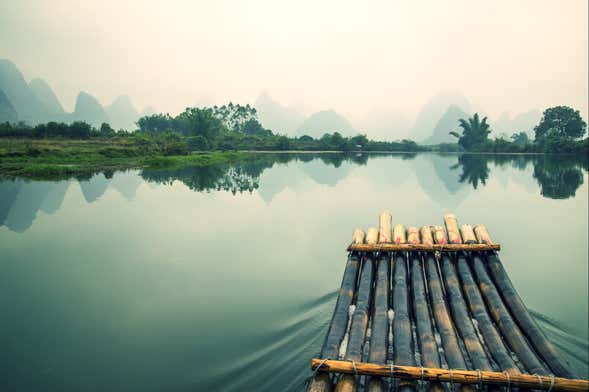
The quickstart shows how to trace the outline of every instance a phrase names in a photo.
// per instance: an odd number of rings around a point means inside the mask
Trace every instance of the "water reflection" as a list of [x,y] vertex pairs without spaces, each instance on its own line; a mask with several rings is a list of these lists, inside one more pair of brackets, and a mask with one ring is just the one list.
[[459,177],[458,181],[461,183],[468,183],[476,190],[479,184],[485,185],[489,177],[489,169],[487,164],[488,160],[487,158],[480,155],[463,155],[458,157],[458,162],[451,168],[454,169],[461,168],[462,172]]
[[[237,163],[199,167],[118,172],[108,171],[93,175],[79,176],[73,180],[55,181],[32,181],[20,179],[6,179],[0,181],[0,225],[16,232],[23,232],[31,227],[40,210],[47,214],[53,214],[58,211],[71,184],[77,182],[86,203],[93,203],[102,198],[109,188],[116,189],[126,200],[132,200],[143,181],[155,184],[170,184],[179,181],[195,192],[227,191],[234,195],[257,192],[266,203],[270,203],[276,194],[288,187],[295,189],[309,179],[316,184],[333,187],[348,177],[355,167],[367,165],[369,159],[390,160],[390,167],[385,172],[373,174],[395,182],[398,186],[411,174],[415,175],[423,193],[449,207],[457,206],[473,192],[486,186],[490,179],[494,178],[505,186],[510,180],[522,185],[529,191],[539,192],[543,197],[554,199],[565,199],[574,197],[577,190],[583,183],[585,174],[589,166],[587,157],[471,154],[459,155],[409,154],[385,155],[350,154],[322,154],[303,153],[299,154],[255,154]],[[408,166],[402,166],[400,162],[407,162]]]

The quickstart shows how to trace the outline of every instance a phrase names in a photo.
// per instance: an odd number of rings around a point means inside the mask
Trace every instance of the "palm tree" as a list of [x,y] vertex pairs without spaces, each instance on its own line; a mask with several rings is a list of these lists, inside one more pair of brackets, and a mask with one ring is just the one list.
[[488,139],[488,135],[490,134],[491,130],[486,117],[481,120],[480,121],[478,113],[475,113],[472,118],[467,119],[469,120],[461,119],[459,121],[459,125],[462,129],[462,135],[461,135],[454,131],[450,132],[451,135],[458,138],[458,144],[468,151],[479,145],[484,144]]

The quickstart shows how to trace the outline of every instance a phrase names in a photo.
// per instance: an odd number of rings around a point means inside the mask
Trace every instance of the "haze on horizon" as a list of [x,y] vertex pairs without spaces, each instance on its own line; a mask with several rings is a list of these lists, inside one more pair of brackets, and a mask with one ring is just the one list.
[[473,104],[474,108],[492,116],[507,112],[512,114],[557,105],[571,105],[588,118],[588,2],[584,0],[475,2],[463,0],[422,2],[376,1],[367,2],[299,1],[280,2],[261,0],[246,2],[214,1],[68,1],[3,0],[0,14],[0,57],[12,60],[29,80],[39,76],[50,84],[66,109],[72,111],[79,90],[87,91],[106,105],[122,94],[129,95],[138,109],[150,105],[163,112],[177,113],[187,106],[218,104],[228,102],[253,103],[261,92],[266,92],[274,99],[308,114],[313,110],[333,109],[353,119],[394,111],[412,119],[431,97],[441,92],[460,92]]

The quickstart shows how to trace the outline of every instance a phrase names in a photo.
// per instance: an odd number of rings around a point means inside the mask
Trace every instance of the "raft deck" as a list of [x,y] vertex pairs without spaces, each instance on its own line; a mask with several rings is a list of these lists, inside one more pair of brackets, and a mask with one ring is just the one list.
[[441,391],[459,385],[466,391],[491,385],[541,390],[588,391],[588,380],[579,380],[532,318],[509,278],[498,255],[501,245],[493,243],[484,225],[459,225],[454,214],[444,215],[444,226],[406,227],[400,223],[392,227],[392,216],[384,211],[379,218],[379,225],[366,231],[355,229],[337,302],[319,358],[312,359],[313,374],[307,389],[312,392],[365,390],[373,392],[395,390],[411,392],[426,386],[428,390]]

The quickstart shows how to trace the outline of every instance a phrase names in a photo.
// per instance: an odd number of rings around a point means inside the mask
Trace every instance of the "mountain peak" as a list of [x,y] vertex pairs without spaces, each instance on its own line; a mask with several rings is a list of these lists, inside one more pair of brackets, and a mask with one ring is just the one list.
[[40,78],[33,78],[29,83],[29,87],[36,96],[47,108],[52,114],[64,114],[64,110],[62,106],[57,97],[49,85],[46,81]]
[[132,130],[136,128],[135,123],[139,119],[139,114],[133,105],[129,96],[127,95],[121,95],[114,100],[111,105],[106,108],[106,110],[111,121],[111,126],[116,129],[121,129]]
[[4,93],[12,105],[14,110],[18,113],[19,120],[24,121],[32,125],[42,122],[47,121],[49,117],[49,110],[37,96],[31,90],[20,71],[13,62],[7,59],[0,59],[0,88]]
[[105,110],[96,98],[85,91],[81,91],[77,97],[73,115],[73,119],[77,121],[85,121],[98,128],[103,122],[108,122],[108,119]]
[[297,134],[302,135],[308,135],[317,138],[322,136],[323,134],[328,133],[338,132],[344,136],[351,136],[356,133],[356,131],[349,121],[344,117],[331,109],[316,112],[309,116],[297,130]]
[[6,95],[1,89],[0,92],[0,123],[9,122],[13,123],[17,121],[18,117],[17,113]]

